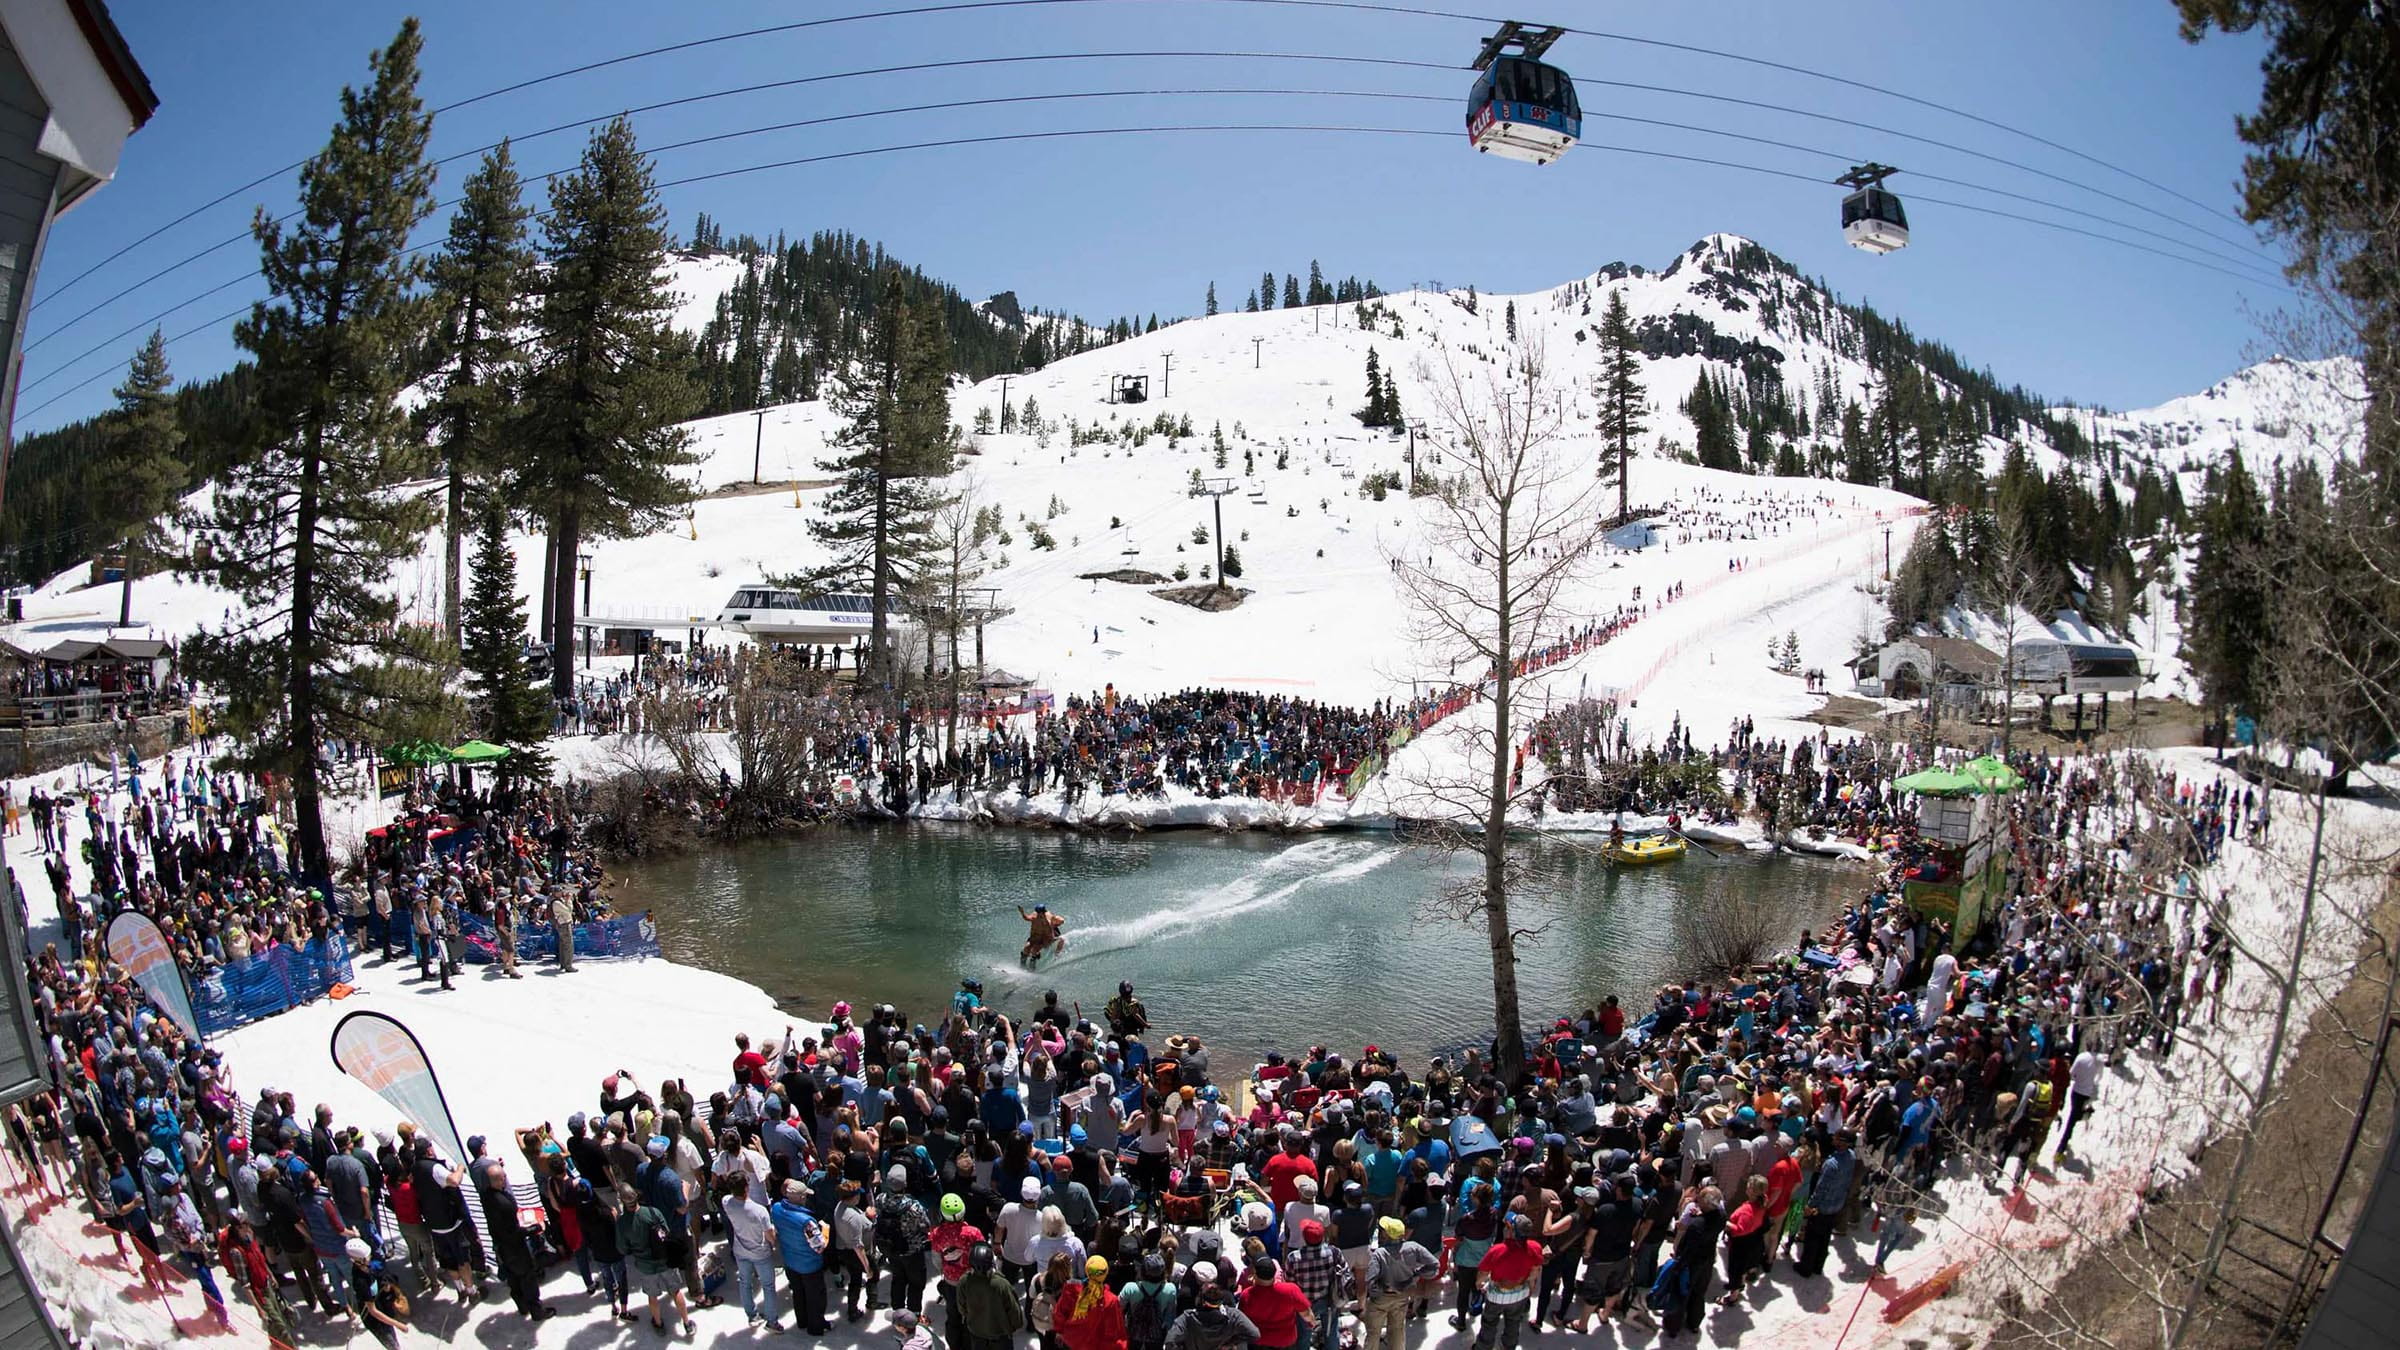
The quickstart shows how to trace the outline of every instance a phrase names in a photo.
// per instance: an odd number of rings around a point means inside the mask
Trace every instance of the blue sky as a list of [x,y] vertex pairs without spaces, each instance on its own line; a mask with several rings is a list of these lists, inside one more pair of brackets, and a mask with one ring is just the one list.
[[[1889,0],[1634,3],[1531,0],[1513,15],[1731,51],[1863,80],[1975,113],[2137,172],[2208,210],[2048,145],[1857,87],[1657,47],[1574,34],[1550,58],[1580,79],[1587,144],[1545,169],[1473,156],[1462,137],[1465,72],[1307,60],[1163,58],[1036,62],[854,78],[715,99],[636,117],[646,146],[780,122],[951,100],[1109,91],[1125,96],[892,115],[721,141],[662,155],[661,182],[773,161],[914,141],[1074,128],[1255,122],[1425,129],[1446,137],[1249,133],[1107,136],[927,150],[740,175],[665,189],[679,234],[704,210],[736,231],[851,229],[977,296],[1011,288],[1028,304],[1105,317],[1194,314],[1211,279],[1234,305],[1264,270],[1371,277],[1389,289],[1434,280],[1501,293],[1542,289],[1619,259],[1658,266],[1706,232],[1741,232],[2010,380],[2054,397],[2132,408],[2197,390],[2259,355],[2258,316],[2290,300],[2283,290],[2056,230],[1929,204],[1923,196],[1982,204],[2164,247],[2162,239],[1965,187],[1914,180],[1912,248],[1876,259],[1841,243],[1834,187],[1601,149],[1604,144],[1732,160],[1830,179],[1837,158],[1599,116],[1684,122],[1864,158],[2073,206],[2273,271],[2231,211],[2241,154],[2231,120],[2256,100],[2258,46],[2246,38],[2182,44],[2167,0],[1961,5]],[[163,100],[157,118],[129,144],[116,181],[54,228],[28,333],[19,435],[98,410],[153,314],[231,282],[157,322],[180,335],[255,296],[255,246],[245,239],[153,281],[145,277],[245,229],[253,205],[289,208],[289,177],[247,191],[68,285],[79,272],[185,210],[321,147],[339,92],[411,9],[363,2],[118,0],[111,8]],[[1089,0],[848,24],[722,43],[559,80],[437,117],[436,155],[627,107],[758,82],[929,61],[1115,51],[1266,52],[1466,64],[1488,25],[1449,19],[1200,0]],[[413,7],[426,28],[424,96],[432,106],[627,51],[761,26],[900,6],[901,0],[669,5],[630,0],[442,0]],[[226,323],[183,336],[170,351],[179,377],[201,377],[236,359]],[[583,142],[580,130],[520,142],[529,175],[568,167]],[[1953,148],[1692,94],[1783,105],[1942,142]],[[1441,101],[1324,96],[1335,90],[1428,96]],[[444,201],[472,165],[442,171]]]

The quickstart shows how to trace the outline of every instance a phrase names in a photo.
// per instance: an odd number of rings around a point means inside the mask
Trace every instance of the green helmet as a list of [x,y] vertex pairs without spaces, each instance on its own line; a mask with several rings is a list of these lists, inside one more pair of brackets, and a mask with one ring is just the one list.
[[943,1195],[940,1201],[940,1213],[944,1220],[956,1220],[962,1218],[965,1212],[965,1204],[961,1196],[952,1193]]

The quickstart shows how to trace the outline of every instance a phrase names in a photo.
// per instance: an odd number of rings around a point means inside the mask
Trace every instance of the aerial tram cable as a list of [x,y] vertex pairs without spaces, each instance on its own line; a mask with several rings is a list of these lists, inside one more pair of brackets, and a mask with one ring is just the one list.
[[[1383,98],[1427,102],[1448,102],[1439,96],[1377,91],[1262,89],[1226,89],[1105,90],[1066,94],[1004,96],[987,99],[953,101],[856,112],[741,129],[654,146],[644,153],[655,155],[679,149],[755,134],[893,114],[996,104],[1060,101],[1073,99],[1123,97],[1146,94],[1163,96],[1182,95],[1222,96],[1254,93],[1282,97],[1306,96]],[[153,327],[160,319],[247,281],[258,274],[253,270],[233,277],[139,321],[67,359],[51,371],[34,378],[24,386],[28,392],[70,371],[74,366],[127,337]],[[2190,249],[2243,266],[2249,265],[2227,255],[2214,253],[2180,240],[2174,240],[2139,226],[2061,204],[1969,182],[1932,175],[1919,175],[1929,179],[2028,201],[2033,204],[2082,216],[2113,227],[2141,233],[2178,247]],[[1593,114],[1594,116],[1729,138],[1838,159],[1849,159],[1847,154],[1748,134],[1662,120],[1610,114]],[[2144,246],[2091,231],[2081,230],[2037,218],[1976,205],[1931,198],[1919,198],[1927,202],[2015,221],[2063,229],[2092,238],[2139,248]],[[1772,173],[1802,181],[1819,181],[1804,175],[1727,161],[1614,146],[1606,147],[1617,152],[1684,160],[1754,172]],[[2255,284],[2282,285],[2220,267],[2211,267],[2217,272]],[[2159,256],[2203,266],[2210,265],[2184,255],[2143,248]],[[530,182],[547,182],[570,170],[562,169],[531,177]],[[765,167],[780,167],[818,161],[806,159],[780,162]],[[456,204],[455,200],[437,205],[436,211]],[[748,168],[731,171],[737,173],[756,171]],[[47,401],[29,412],[48,406]],[[236,239],[249,238],[246,233]]]
[[[2245,225],[2239,216],[2218,206],[2213,206],[2120,165],[2039,134],[1958,107],[1871,82],[1782,61],[1681,42],[1617,32],[1564,26],[1564,33],[1669,50],[1752,65],[1837,84],[1905,102],[1954,116],[2024,139],[2114,172],[2208,213]],[[1363,0],[1210,0],[1219,3],[1352,11],[1445,19],[1482,24],[1505,22],[1492,16]]]
[[[1377,135],[1452,140],[1456,132],[1431,129],[1332,125],[1276,125],[1216,124],[1071,129],[944,139],[838,152],[714,171],[656,183],[659,189],[777,169],[922,150],[1036,140],[1183,133],[1300,133]],[[2067,232],[2220,273],[2251,284],[2289,291],[2289,285],[2263,281],[2199,259],[2083,228],[1983,206],[1920,196],[1922,202]],[[1823,179],[1791,171],[1702,156],[1583,141],[1594,150],[1751,172],[1821,186]],[[221,327],[251,312],[254,300],[162,339],[168,346]],[[29,419],[59,401],[117,373],[114,367],[105,367],[19,414]],[[444,242],[438,239],[411,247],[406,253],[420,252]],[[218,289],[251,279],[255,272],[222,285]]]
[[[703,47],[821,27],[896,18],[1057,5],[1123,3],[1127,0],[958,0],[954,3],[920,5],[764,26],[662,45],[561,69],[477,93],[433,108],[436,115],[580,74]],[[1566,33],[1673,50],[1776,69],[1905,101],[1975,122],[2057,150],[2129,178],[2206,211],[2240,222],[2239,218],[2107,160],[1980,114],[1861,80],[1783,62],[1689,44],[1599,30],[1564,27]],[[305,158],[262,174],[178,215],[121,246],[35,298],[32,311],[138,248],[209,210],[303,167]],[[1248,4],[1406,15],[1486,24],[1499,21],[1490,17],[1422,7],[1349,0],[1193,0],[1199,3]],[[1987,159],[2091,191],[2102,191],[1998,156],[1968,151]]]
[[[1446,71],[1460,69],[1447,63],[1351,55],[1262,52],[1159,51],[1037,54],[917,63],[768,81],[677,97],[619,111],[634,115],[761,91],[868,76],[951,68],[1099,59],[1236,59],[1312,61]],[[2123,204],[2212,239],[2218,238],[2172,215],[2112,192],[1963,146],[1849,118],[1755,100],[1665,86],[1587,77],[1586,84],[1677,96],[1813,119],[1919,142],[2025,171]],[[120,299],[199,260],[252,238],[245,229],[157,270],[51,328],[25,345],[28,353]],[[1915,177],[2014,198],[2129,229],[2231,261],[2226,255],[2076,208],[2019,193],[1916,170]],[[1596,117],[1658,125],[1780,146],[1787,144],[1767,138],[1630,115],[1592,113]],[[594,125],[620,114],[614,112],[564,122],[507,138],[514,144]],[[437,167],[487,153],[498,141],[435,159]],[[1809,151],[1851,161],[1855,157],[1841,152]],[[2260,258],[2275,263],[2273,256],[2251,247]],[[299,214],[295,209],[279,219],[289,221]]]
[[[956,59],[849,70],[775,80],[686,95],[563,122],[503,139],[515,144],[600,124],[619,116],[635,116],[744,94],[876,76],[936,70],[1066,61],[1141,59],[1225,59],[1300,61],[1446,71],[1460,69],[1451,63],[1335,54],[1229,51],[1117,51],[1053,53]],[[151,273],[68,318],[25,345],[27,354],[118,300],[190,264],[253,238],[247,227]],[[495,141],[431,160],[436,168],[488,153],[502,143]],[[287,223],[301,214],[296,207],[276,219]]]

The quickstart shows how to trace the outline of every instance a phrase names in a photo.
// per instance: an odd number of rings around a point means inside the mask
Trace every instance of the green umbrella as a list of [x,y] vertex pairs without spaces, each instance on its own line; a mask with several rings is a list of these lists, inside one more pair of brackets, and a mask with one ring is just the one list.
[[1895,787],[1918,794],[1940,796],[1961,795],[1979,791],[1978,780],[1954,770],[1937,766],[1925,769],[1896,780]]
[[480,764],[495,761],[506,757],[512,753],[508,748],[477,739],[468,741],[448,751],[448,757],[455,762],[470,764]]
[[1977,790],[1993,794],[2005,794],[2024,786],[2022,777],[2003,761],[1993,756],[1985,755],[1969,761],[1961,767],[1961,772],[1974,780]]
[[389,762],[413,765],[422,767],[447,762],[451,757],[451,753],[438,745],[421,740],[400,743],[384,750],[384,758]]

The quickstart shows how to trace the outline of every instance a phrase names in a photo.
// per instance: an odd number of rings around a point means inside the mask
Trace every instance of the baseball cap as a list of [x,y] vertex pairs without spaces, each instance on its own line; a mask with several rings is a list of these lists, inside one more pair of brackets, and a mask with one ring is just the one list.
[[1316,1220],[1306,1220],[1300,1226],[1300,1234],[1304,1241],[1312,1244],[1322,1240],[1324,1232],[1323,1224]]
[[1383,1236],[1389,1239],[1398,1240],[1406,1235],[1406,1226],[1399,1218],[1386,1216],[1379,1221],[1379,1228]]
[[1029,1176],[1023,1179],[1020,1188],[1020,1195],[1022,1200],[1029,1202],[1037,1200],[1041,1194],[1041,1184],[1038,1179]]

